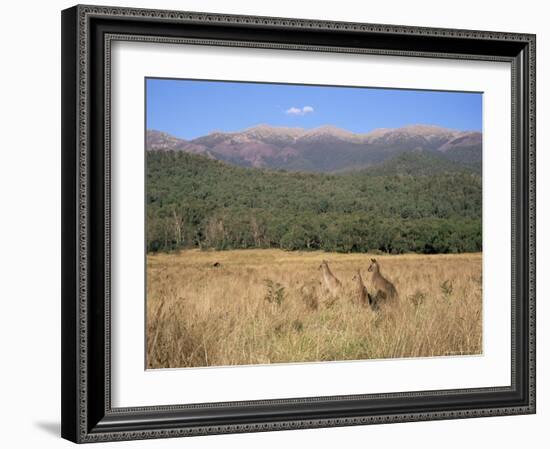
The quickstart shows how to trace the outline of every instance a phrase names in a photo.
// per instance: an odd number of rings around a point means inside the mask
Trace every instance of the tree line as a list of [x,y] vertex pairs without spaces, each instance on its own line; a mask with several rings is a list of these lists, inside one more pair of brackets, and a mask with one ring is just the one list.
[[453,253],[481,251],[481,177],[474,173],[438,173],[419,176],[395,174],[373,175],[371,170],[341,174],[301,173],[241,168],[197,155],[181,152],[148,151],[147,156],[147,219],[146,234],[148,251],[168,251],[185,248],[219,249],[278,248],[289,250],[320,250],[342,252],[382,252],[396,254],[407,252],[428,253]]

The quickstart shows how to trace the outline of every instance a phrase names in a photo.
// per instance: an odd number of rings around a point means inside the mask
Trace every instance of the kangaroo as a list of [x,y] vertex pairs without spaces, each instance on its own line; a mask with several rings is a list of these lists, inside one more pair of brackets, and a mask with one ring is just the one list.
[[341,282],[334,275],[331,271],[326,260],[323,260],[319,268],[322,274],[322,279],[326,288],[331,294],[336,295],[340,293],[342,286]]
[[381,299],[387,301],[394,301],[398,300],[398,294],[396,289],[392,282],[385,278],[380,272],[380,268],[378,263],[375,259],[371,259],[371,264],[368,269],[369,272],[372,272],[372,285],[376,293],[375,292],[376,303]]
[[357,270],[357,273],[351,278],[356,284],[355,296],[357,300],[357,302],[363,306],[368,306],[374,307],[373,300],[372,296],[369,294],[367,289],[363,282],[360,270]]

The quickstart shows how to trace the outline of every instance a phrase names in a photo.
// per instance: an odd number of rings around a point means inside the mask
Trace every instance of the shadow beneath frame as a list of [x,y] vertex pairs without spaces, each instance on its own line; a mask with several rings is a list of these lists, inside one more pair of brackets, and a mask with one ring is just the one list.
[[34,422],[35,426],[45,432],[51,435],[56,436],[60,436],[61,434],[61,426],[59,422]]

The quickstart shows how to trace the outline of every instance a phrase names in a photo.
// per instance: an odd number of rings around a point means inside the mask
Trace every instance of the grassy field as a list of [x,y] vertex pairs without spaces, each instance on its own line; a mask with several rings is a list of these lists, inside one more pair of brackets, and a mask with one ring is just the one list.
[[[208,251],[189,250],[171,254],[149,254],[147,258],[147,364],[149,368],[192,367],[322,361],[477,354],[482,351],[482,254],[376,256],[383,274],[396,285],[400,301],[394,306],[375,311],[356,302],[352,280],[354,273],[360,268],[366,286],[370,291],[370,275],[367,271],[371,255],[268,250]],[[328,260],[331,270],[343,283],[343,293],[337,296],[328,294],[319,283],[321,279],[319,265],[323,259]]]

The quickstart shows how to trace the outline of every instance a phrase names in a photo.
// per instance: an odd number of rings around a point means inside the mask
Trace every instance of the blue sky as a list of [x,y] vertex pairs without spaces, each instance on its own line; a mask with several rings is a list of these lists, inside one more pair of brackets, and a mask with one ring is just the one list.
[[365,133],[377,128],[394,128],[414,124],[429,124],[456,129],[482,131],[482,93],[470,93],[370,88],[313,86],[235,82],[159,79],[147,78],[146,83],[147,110],[146,114],[147,128],[164,131],[181,138],[192,139],[215,131],[237,131],[260,124],[290,127],[313,128],[324,125],[331,125],[359,133]]

